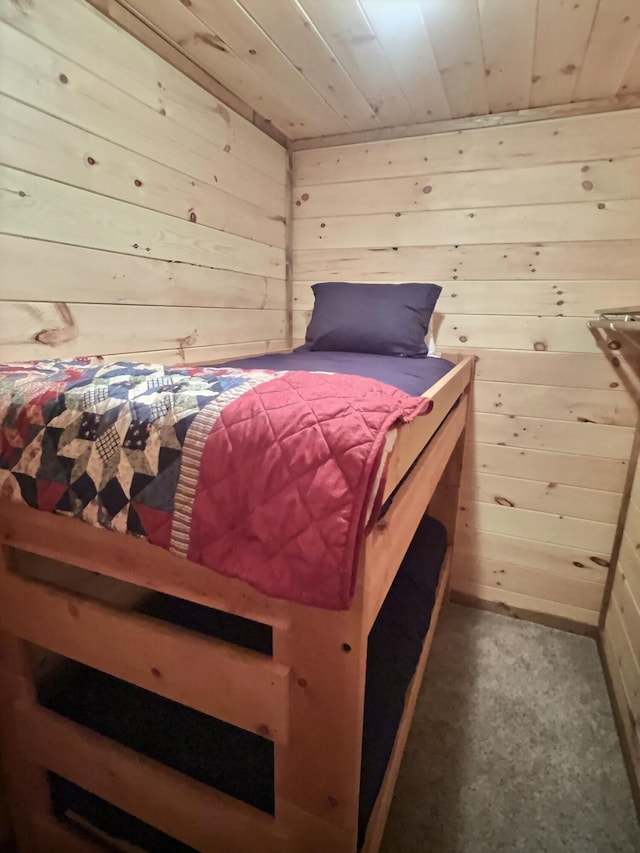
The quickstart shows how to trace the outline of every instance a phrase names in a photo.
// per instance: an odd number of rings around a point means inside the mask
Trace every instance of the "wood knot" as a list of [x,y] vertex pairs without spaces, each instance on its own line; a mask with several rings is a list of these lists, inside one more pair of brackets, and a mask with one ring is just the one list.
[[134,181],[134,185],[137,187],[141,187],[142,185],[142,181],[138,179],[135,179]]
[[327,796],[327,801],[332,808],[338,807],[339,803],[339,802],[337,798],[332,795]]
[[589,560],[600,567],[608,568],[610,564],[608,560],[602,557],[592,556]]
[[299,686],[304,689],[308,686],[308,681],[304,678],[298,678],[297,681],[298,686]]
[[537,341],[535,342],[534,343],[534,350],[537,351],[546,351],[547,349],[547,344],[541,341]]
[[425,185],[422,190],[424,194],[428,194],[432,192],[432,186],[430,185]]
[[266,738],[272,736],[269,727],[265,724],[260,724],[256,730],[259,735]]
[[620,342],[616,340],[611,340],[607,345],[607,347],[611,350],[617,350],[621,349],[621,344]]
[[561,69],[561,73],[565,74],[566,75],[571,75],[575,73],[576,69],[576,65],[572,63],[569,63]]
[[310,197],[308,193],[304,192],[301,196],[302,201],[308,201]]
[[63,73],[59,73],[59,81],[63,84],[67,84],[69,81],[67,75]]
[[346,643],[343,643],[341,647],[344,652],[347,653],[351,652],[352,648],[350,644]]
[[157,667],[151,667],[150,671],[153,676],[157,678],[161,678],[162,676],[161,672],[160,671]]
[[589,191],[593,189],[593,184],[590,180],[586,180],[582,182],[582,186],[584,190]]
[[225,153],[229,153],[231,150],[231,146],[228,144],[226,144],[223,149],[223,150]]
[[495,496],[494,499],[495,503],[501,506],[508,507],[514,507],[515,505],[514,503],[505,497],[499,496]]

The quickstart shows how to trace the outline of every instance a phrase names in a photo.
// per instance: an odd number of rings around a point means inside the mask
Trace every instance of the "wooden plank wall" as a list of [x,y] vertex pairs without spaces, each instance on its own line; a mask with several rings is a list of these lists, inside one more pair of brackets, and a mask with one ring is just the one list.
[[0,1],[0,205],[0,360],[92,355],[123,356],[166,362],[196,361],[284,347],[286,340],[285,233],[286,199],[286,153],[283,148],[81,0]]
[[294,338],[302,338],[312,305],[311,283],[318,280],[389,281],[433,280],[444,287],[434,324],[439,347],[470,350],[478,356],[473,419],[467,454],[453,584],[456,589],[474,597],[596,626],[635,423],[635,406],[625,386],[627,344],[602,353],[584,323],[597,307],[638,303],[640,283],[640,110],[302,151],[294,156]]
[[613,585],[602,636],[602,644],[624,734],[628,757],[636,780],[636,790],[640,789],[640,462],[637,463]]

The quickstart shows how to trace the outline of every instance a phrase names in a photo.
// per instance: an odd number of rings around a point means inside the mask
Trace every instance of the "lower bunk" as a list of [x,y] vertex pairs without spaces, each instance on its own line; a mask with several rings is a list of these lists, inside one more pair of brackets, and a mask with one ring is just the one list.
[[[69,662],[43,679],[38,691],[41,706],[267,813],[275,814],[273,742],[81,664]],[[435,625],[443,594],[435,607],[438,586],[443,593],[447,578],[442,575],[448,536],[442,524],[427,516],[421,522],[368,638],[358,826],[358,848],[363,846],[369,821],[381,788],[398,733],[409,687],[415,675],[431,621]],[[54,773],[50,778],[54,812],[69,822],[116,842],[125,842],[152,853],[185,853],[192,849]],[[137,611],[184,628],[219,638],[266,655],[272,655],[272,634],[268,626],[158,594],[143,600]]]

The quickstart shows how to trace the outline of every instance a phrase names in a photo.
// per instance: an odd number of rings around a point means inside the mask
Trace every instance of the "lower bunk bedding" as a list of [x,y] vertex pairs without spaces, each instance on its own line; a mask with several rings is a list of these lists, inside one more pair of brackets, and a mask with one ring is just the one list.
[[[50,674],[39,686],[39,701],[48,708],[186,774],[271,814],[274,810],[274,754],[272,742],[80,664],[69,663],[62,670]],[[406,692],[415,671],[430,620],[447,544],[447,530],[436,520],[426,515],[420,524],[371,631],[368,644],[358,836],[360,847],[385,773],[403,710]],[[183,853],[192,849],[54,774],[50,777],[54,806],[58,815],[88,824],[107,836],[155,853]],[[267,654],[271,654],[271,627],[252,621],[154,593],[138,608],[145,614]]]

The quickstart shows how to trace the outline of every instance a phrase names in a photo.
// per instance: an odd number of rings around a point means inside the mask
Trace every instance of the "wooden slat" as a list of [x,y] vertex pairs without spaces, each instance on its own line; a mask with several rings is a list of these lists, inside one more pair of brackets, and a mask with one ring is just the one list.
[[[266,120],[273,122],[286,136],[298,136],[303,130],[308,133],[314,127],[317,134],[321,129],[305,111],[300,111],[300,94],[298,90],[297,105],[288,104],[283,96],[283,91],[272,85],[268,75],[264,75],[259,68],[244,60],[252,57],[245,55],[248,49],[257,49],[248,45],[244,48],[233,48],[222,39],[215,26],[210,27],[194,14],[193,8],[167,0],[118,0],[128,9],[199,66],[246,102],[256,106]],[[199,12],[201,4],[194,4]]]
[[[467,412],[466,398],[446,418],[406,480],[387,513],[375,527],[365,541],[364,556],[367,567],[367,574],[365,578],[365,625],[370,629],[385,598],[419,521],[424,513],[451,453],[465,425]],[[420,490],[410,487],[420,481]]]
[[568,620],[581,626],[597,626],[599,613],[565,603],[559,603],[531,595],[527,595],[502,588],[491,587],[468,582],[462,578],[458,579],[454,577],[452,581],[452,589],[464,595],[466,603],[478,602],[480,606],[487,602],[495,602],[499,607],[499,612],[509,615],[513,613],[521,618],[521,614],[534,614],[538,617],[543,614]]
[[452,115],[459,116],[486,114],[489,110],[477,0],[419,0],[426,26],[440,72]]
[[[433,320],[435,342],[438,348],[467,348],[470,354],[480,349],[489,348],[493,349],[590,353],[597,353],[597,346],[583,319],[573,318],[495,315],[451,314],[443,315],[436,313]],[[303,338],[312,312],[294,310],[294,335],[296,339]],[[616,343],[613,348],[619,357],[619,348]]]
[[[190,43],[196,42],[203,29],[209,34],[209,51],[205,67],[209,68],[216,78],[251,102],[270,100],[286,106],[290,113],[301,116],[306,127],[315,128],[321,133],[330,133],[349,125],[322,97],[235,0],[213,9],[206,3],[193,0],[187,8],[191,18],[189,37]],[[157,19],[158,13],[143,0],[130,0],[131,6],[152,20]],[[299,135],[295,126],[287,127],[280,126],[289,136]],[[180,41],[185,50],[191,51],[183,34]],[[239,60],[230,65],[228,61],[229,54]],[[254,75],[249,87],[246,82],[251,71]],[[213,54],[222,54],[222,62],[218,56],[214,60]],[[224,50],[215,50],[215,43]],[[280,123],[274,116],[275,124]]]
[[600,457],[606,454],[610,458],[624,460],[628,458],[634,431],[631,428],[589,423],[579,423],[494,414],[474,413],[473,422],[476,442],[502,444],[513,447],[555,451],[586,456]]
[[623,616],[616,601],[612,601],[608,610],[603,632],[603,641],[605,649],[608,653],[609,666],[617,670],[620,681],[624,684],[627,703],[632,716],[640,726],[640,663],[638,650],[633,648],[625,625]]
[[441,570],[428,631],[425,637],[420,656],[415,672],[407,689],[402,717],[395,736],[393,747],[378,796],[371,814],[362,848],[362,853],[377,853],[381,842],[388,813],[394,792],[394,788],[401,764],[415,708],[419,694],[439,615],[446,598],[451,566],[451,549],[446,553]]
[[111,531],[94,528],[77,520],[35,510],[13,502],[2,502],[0,516],[0,541],[23,550],[71,563],[82,568],[206,606],[220,609],[264,623],[284,626],[287,622],[282,602],[263,595],[240,581],[221,576],[202,566],[174,556],[167,551],[134,537],[115,534]]
[[224,149],[213,146],[198,134],[172,120],[163,107],[156,111],[67,58],[63,57],[0,21],[0,36],[3,46],[0,91],[101,137],[183,172],[193,178],[227,191],[271,212],[279,215],[285,196],[285,159],[282,151],[281,168],[267,175],[250,164],[231,157]]
[[59,853],[63,850],[67,853],[105,853],[106,850],[113,849],[91,839],[86,833],[82,833],[66,825],[51,815],[41,814],[32,817],[37,840],[37,848],[40,853]]
[[459,582],[494,588],[497,592],[505,588],[510,592],[559,603],[570,602],[571,606],[589,611],[593,614],[599,613],[603,594],[603,583],[583,578],[575,578],[543,570],[493,560],[481,559],[462,553],[455,561],[453,570],[454,586]]
[[640,91],[640,46],[639,46],[630,62],[619,90],[620,94],[624,95],[629,92]]
[[479,0],[479,7],[485,68],[486,70],[489,107],[492,113],[529,107],[532,66],[535,37],[537,0],[505,4],[499,0]]
[[214,845],[234,853],[252,853],[256,850],[281,851],[284,845],[276,833],[274,820],[268,815],[242,803],[47,710],[25,702],[16,707],[15,712],[21,747],[26,754],[49,769],[199,851],[208,853]]
[[285,316],[283,311],[267,311],[252,309],[235,310],[221,309],[128,306],[102,304],[25,302],[0,302],[0,359],[5,361],[38,359],[45,357],[71,358],[77,355],[113,355],[127,352],[134,346],[138,352],[167,348],[185,352],[192,346],[231,344],[254,341],[261,337],[282,340],[285,330]]
[[599,2],[588,44],[573,97],[577,101],[595,97],[604,97],[615,94],[622,84],[625,73],[636,51],[640,45],[640,7],[635,0],[615,0],[615,2]]
[[615,97],[503,112],[479,116],[473,116],[371,130],[322,137],[293,140],[290,144],[291,151],[298,151],[378,141],[393,140],[477,129],[487,129],[493,127],[501,127],[506,128],[514,125],[545,121],[551,119],[575,117],[637,108],[640,104],[640,94],[631,94],[639,90],[640,86],[637,82],[639,70],[638,65],[640,52],[636,52],[619,93]]
[[582,65],[598,4],[598,0],[583,0],[579,4],[569,0],[539,0],[536,30],[536,44],[534,56],[531,97],[531,106],[538,106],[567,102],[571,100]]
[[191,263],[218,268],[226,268],[249,274],[282,277],[284,265],[284,251],[243,237],[208,228],[197,223],[142,208],[4,167],[0,167],[0,196],[3,211],[0,227],[4,233],[84,246],[139,256]]
[[547,543],[587,549],[599,554],[609,554],[615,532],[615,524],[543,512],[493,503],[484,503],[465,500],[460,509],[459,524],[471,534],[481,532],[492,532]]
[[577,579],[591,580],[604,586],[608,557],[606,553],[592,553],[589,549],[578,547],[571,547],[484,531],[481,535],[476,531],[460,526],[456,546],[456,561],[465,554],[472,565],[474,559],[497,561],[548,571]]
[[521,166],[525,162],[530,166],[582,160],[586,164],[595,159],[634,156],[640,152],[638,137],[638,110],[632,109],[617,113],[606,115],[606,132],[603,132],[603,116],[591,115],[548,120],[537,123],[482,129],[381,142],[346,145],[323,149],[295,152],[297,182],[313,184],[398,177],[424,174],[426,165],[432,172],[465,171]]
[[[228,144],[231,149],[227,156],[241,161],[269,176],[282,169],[284,154],[282,146],[264,136],[263,132],[245,120],[253,115],[244,103],[231,97],[232,110],[228,110],[211,94],[212,78],[206,80],[211,91],[205,91],[158,55],[159,40],[155,41],[151,49],[125,33],[122,28],[96,12],[83,0],[68,0],[63,4],[38,1],[34,4],[21,6],[11,2],[3,4],[0,17],[16,28],[98,76],[103,80],[156,110],[164,108],[168,117],[198,134],[219,152]],[[121,15],[117,15],[115,3],[110,3],[107,12],[118,16],[118,24],[123,22]],[[223,95],[229,103],[230,93],[226,90]],[[245,119],[233,111],[238,109]]]
[[529,448],[520,448],[481,442],[476,439],[473,443],[469,443],[466,461],[468,468],[504,476],[513,476],[516,472],[519,476],[545,483],[558,484],[593,489],[601,489],[618,493],[622,493],[627,467],[627,458],[611,459],[604,455],[599,457]]
[[311,249],[321,245],[330,248],[353,247],[372,248],[389,245],[412,246],[420,243],[441,244],[449,240],[467,244],[498,242],[568,242],[588,239],[599,240],[640,239],[640,200],[612,200],[606,203],[585,202],[509,207],[430,211],[360,216],[334,216],[300,220],[295,227],[298,249]]
[[[235,343],[226,345],[198,346],[169,349],[117,354],[117,360],[139,361],[170,365],[180,365],[184,364],[198,366],[219,364],[231,360],[262,355],[268,353],[284,353],[292,351],[288,341],[284,339],[266,340],[243,343]],[[111,358],[107,360],[116,360],[116,358]]]
[[593,488],[583,488],[562,484],[537,481],[517,476],[502,476],[468,468],[462,486],[462,502],[471,501],[514,507],[613,524],[617,521],[620,499],[620,493]]
[[160,260],[18,237],[0,235],[0,269],[2,273],[2,298],[7,301],[50,302],[53,295],[60,302],[76,303],[213,308],[269,309],[284,311],[285,306],[285,288],[282,280],[261,275],[250,275],[228,270]]
[[327,279],[368,281],[372,276],[389,281],[424,280],[427,269],[429,279],[491,280],[567,280],[604,279],[631,280],[637,278],[637,258],[640,251],[640,240],[620,241],[584,241],[566,243],[505,243],[470,245],[421,245],[410,247],[397,247],[387,240],[384,246],[369,250],[363,248],[294,250],[296,277],[302,280],[322,281]]
[[291,63],[298,67],[306,80],[348,124],[353,129],[380,127],[380,121],[360,91],[342,68],[325,42],[320,38],[309,18],[295,0],[288,0],[275,4],[267,0],[242,0],[243,7],[277,45]]
[[275,215],[271,208],[264,210],[243,199],[191,178],[179,172],[4,96],[0,96],[0,118],[4,132],[0,142],[0,161],[11,164],[14,168],[146,208],[265,243],[284,248],[284,217]]
[[409,104],[361,7],[357,0],[299,0],[299,4],[312,21],[324,40],[329,46],[340,64],[362,93],[384,126],[407,124],[417,120]]
[[584,162],[515,167],[507,170],[494,169],[465,172],[436,172],[426,168],[421,175],[380,180],[349,181],[332,184],[302,184],[296,187],[296,218],[301,219],[339,215],[364,215],[429,210],[557,203],[637,198],[640,193],[640,157],[592,160],[587,175],[583,170]]
[[577,389],[570,387],[500,382],[477,381],[474,386],[474,403],[476,411],[535,417],[543,412],[546,418],[570,421],[589,422],[627,426],[635,426],[637,419],[637,406],[627,394],[621,394],[618,389],[607,390]]
[[437,345],[442,347],[463,346],[475,350],[483,348],[548,352],[596,353],[597,346],[583,319],[571,317],[537,317],[527,316],[450,314],[442,317],[435,333]]
[[0,624],[2,630],[202,712],[277,741],[287,740],[286,700],[288,689],[288,671],[265,656],[146,617],[116,610],[84,596],[4,572],[0,577],[0,587],[3,603]]
[[440,74],[426,28],[419,2],[406,2],[390,6],[386,0],[360,0],[360,4],[405,95],[418,122],[450,118],[451,112]]
[[[13,835],[20,850],[35,851],[37,846],[29,816],[33,812],[47,812],[51,810],[50,791],[46,774],[37,760],[33,761],[20,750],[17,737],[16,721],[12,712],[12,704],[17,701],[34,702],[36,693],[28,651],[26,643],[16,638],[0,632],[0,731],[0,750],[1,766],[6,784],[2,792],[6,794],[10,809]],[[0,570],[5,571],[8,566],[10,557],[8,549],[0,546]]]
[[468,386],[471,378],[471,359],[465,359],[424,393],[433,401],[433,407],[428,414],[399,429],[396,442],[388,464],[383,500],[386,500],[398,485],[421,451],[439,427],[446,415]]
[[636,723],[636,718],[632,710],[632,689],[625,684],[620,671],[617,660],[617,650],[613,645],[609,634],[606,630],[603,634],[603,649],[611,685],[612,701],[617,712],[616,716],[620,722],[620,730],[624,733],[625,743],[625,751],[629,758],[630,772],[634,775],[636,792],[640,783],[640,740]]
[[[615,351],[609,351],[609,356],[605,359],[602,354],[543,352],[534,351],[482,349],[477,351],[476,372],[477,379],[498,382],[513,382],[525,384],[546,384],[550,386],[562,385],[576,388],[613,389],[622,390],[622,377],[629,366],[626,360],[616,356]],[[570,293],[572,285],[568,285]]]

